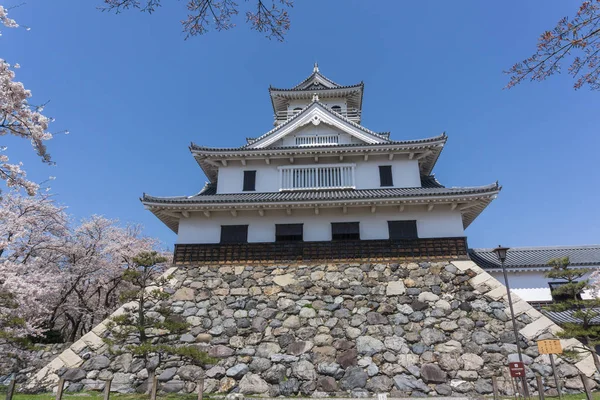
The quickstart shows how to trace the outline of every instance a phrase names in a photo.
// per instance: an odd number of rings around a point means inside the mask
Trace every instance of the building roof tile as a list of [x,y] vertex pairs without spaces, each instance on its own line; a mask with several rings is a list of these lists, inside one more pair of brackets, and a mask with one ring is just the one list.
[[[572,266],[600,266],[600,245],[587,245],[585,246],[561,246],[539,247],[528,247],[512,248],[508,250],[505,266],[509,268],[517,268],[548,267],[548,261],[554,258],[564,257],[568,257]],[[469,254],[471,258],[476,264],[485,269],[491,269],[502,268],[493,249],[470,249]]]
[[433,186],[431,179],[427,178],[432,186],[428,187],[372,189],[326,190],[266,192],[250,192],[227,194],[216,194],[212,185],[205,186],[202,191],[193,196],[183,197],[155,197],[144,194],[142,201],[150,203],[181,204],[187,203],[200,204],[223,203],[283,202],[333,200],[352,200],[420,197],[483,194],[498,191],[501,187],[496,183],[490,185],[475,187],[460,187],[446,188],[442,186]]

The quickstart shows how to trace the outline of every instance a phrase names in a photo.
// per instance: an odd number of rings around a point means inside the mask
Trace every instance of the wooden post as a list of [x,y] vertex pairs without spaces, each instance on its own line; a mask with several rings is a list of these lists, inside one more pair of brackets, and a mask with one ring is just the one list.
[[103,400],[109,400],[111,387],[112,379],[111,377],[110,379],[106,380],[105,383],[103,398]]
[[493,395],[493,399],[495,400],[499,400],[499,394],[498,389],[497,378],[496,376],[492,376]]
[[556,370],[554,360],[553,354],[549,354],[550,361],[556,386],[556,388],[558,392],[559,399],[562,400],[562,396],[561,391],[560,384]]
[[202,400],[203,399],[204,383],[204,378],[202,377],[200,377],[197,384],[198,386],[198,400]]
[[538,394],[540,400],[545,400],[544,392],[544,388],[542,378],[540,375],[536,375],[537,384]]
[[57,388],[57,391],[55,399],[58,400],[62,400],[62,397],[65,380],[61,377],[59,380]]
[[6,400],[12,400],[13,394],[15,389],[15,385],[16,383],[14,377],[9,384],[7,389]]
[[156,376],[154,376],[152,382],[152,386],[150,396],[150,400],[156,400],[157,390],[158,385],[158,381]]
[[587,378],[584,374],[580,374],[580,377],[582,381],[585,391],[587,399],[588,400],[592,400],[592,395],[587,383]]
[[518,399],[519,394],[517,386],[515,386],[515,378],[509,377],[510,382],[511,382],[515,398]]

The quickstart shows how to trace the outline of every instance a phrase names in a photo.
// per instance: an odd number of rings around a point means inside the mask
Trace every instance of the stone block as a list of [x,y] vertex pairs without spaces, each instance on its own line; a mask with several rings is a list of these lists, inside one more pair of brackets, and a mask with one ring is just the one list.
[[62,352],[59,356],[59,358],[64,364],[67,368],[74,368],[80,366],[83,362],[83,360],[74,352],[70,349],[66,349],[66,350]]
[[106,323],[101,322],[92,329],[92,333],[93,331],[96,335],[101,336],[106,332],[107,328],[108,327],[104,324]]
[[501,299],[505,297],[507,293],[506,288],[505,286],[501,284],[501,285],[491,290],[485,294],[485,296],[491,299],[496,301]]
[[175,293],[172,298],[175,301],[193,301],[195,298],[194,290],[190,288],[179,288]]
[[53,373],[64,367],[65,367],[65,363],[58,357],[56,357],[47,365],[47,369],[46,373]]
[[552,326],[557,326],[548,318],[544,316],[535,321],[529,324],[519,331],[519,333],[529,340],[532,340],[536,338],[541,334],[546,331]]
[[403,295],[406,291],[404,283],[401,281],[397,281],[393,282],[390,282],[387,284],[386,293],[387,296],[399,295]]
[[589,355],[574,365],[582,372],[582,373],[589,377],[593,376],[597,371],[594,362],[592,355]]
[[81,340],[85,342],[91,350],[95,351],[101,348],[105,344],[103,340],[97,335],[92,331],[89,332],[80,338],[82,339]]
[[[526,302],[522,300],[518,301],[513,300],[513,307],[515,315],[516,316],[518,316],[532,309],[532,306],[530,305]],[[510,307],[508,307],[504,310],[507,315],[510,315]]]
[[280,275],[276,276],[273,278],[273,282],[278,285],[284,287],[298,283],[297,282],[297,281],[292,274],[283,274],[285,275]]
[[77,354],[83,350],[87,345],[84,341],[80,339],[72,344],[70,347],[71,350]]
[[463,261],[452,261],[451,264],[453,265],[461,271],[465,271],[472,268],[476,266],[476,265],[473,261],[467,260]]
[[539,311],[532,307],[530,309],[526,311],[526,314],[534,321],[540,318],[543,314],[539,312]]
[[489,280],[493,279],[495,280],[492,276],[487,273],[481,273],[474,277],[469,280],[469,283],[474,287],[476,287],[488,281]]

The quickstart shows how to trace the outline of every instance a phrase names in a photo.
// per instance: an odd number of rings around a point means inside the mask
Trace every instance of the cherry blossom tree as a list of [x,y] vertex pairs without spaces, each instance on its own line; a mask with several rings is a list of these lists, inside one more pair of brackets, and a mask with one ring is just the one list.
[[583,2],[579,9],[573,18],[566,17],[560,20],[552,30],[544,32],[539,38],[536,51],[533,55],[511,67],[506,73],[510,75],[510,80],[506,87],[511,88],[525,80],[536,81],[542,81],[550,76],[560,72],[563,64],[570,62],[568,71],[576,80],[573,88],[578,89],[586,85],[593,90],[600,90],[600,0],[588,0]]
[[[134,258],[138,253],[151,251],[159,247],[158,241],[142,236],[140,225],[129,225],[123,228],[118,225],[118,221],[93,215],[71,231],[62,252],[61,271],[63,277],[60,291],[53,302],[51,311],[45,324],[48,329],[55,329],[60,332],[62,337],[70,341],[87,332],[104,319],[119,306],[121,292],[129,287],[123,280],[123,272],[135,267]],[[165,260],[170,262],[170,255],[165,255]],[[163,268],[166,262],[156,267]]]
[[0,333],[0,345],[4,348],[14,345],[15,354],[19,354],[18,350],[26,343],[28,337],[40,335],[49,306],[60,285],[60,275],[59,262],[61,258],[60,250],[64,244],[64,237],[67,233],[67,217],[62,207],[56,205],[48,195],[24,196],[17,192],[11,191],[0,198]]
[[[130,285],[123,280],[123,272],[136,267],[133,257],[142,252],[159,250],[159,241],[142,236],[141,226],[133,225],[122,227],[116,222],[96,215],[77,224],[71,222],[63,207],[56,205],[51,196],[40,193],[34,196],[26,196],[13,189],[0,197],[0,333],[0,347],[9,343],[23,345],[27,338],[43,337],[48,332],[54,332],[64,341],[72,341],[88,331],[105,318],[120,305],[120,296]],[[166,263],[156,267],[164,267]]]
[[[187,0],[187,17],[181,21],[186,38],[207,33],[211,25],[218,31],[228,30],[236,26],[233,20],[246,6],[245,16],[252,29],[265,34],[267,38],[282,41],[290,26],[290,20],[288,10],[293,7],[293,0],[251,0],[252,6],[240,5],[232,0]],[[104,4],[100,9],[104,11],[112,11],[119,13],[128,9],[137,9],[144,12],[153,13],[161,6],[162,0],[103,0]]]
[[[51,139],[52,135],[48,130],[51,119],[42,114],[43,106],[35,106],[30,104],[31,92],[20,82],[15,81],[15,74],[14,70],[19,68],[18,64],[12,65],[0,58],[0,136],[11,135],[29,140],[33,149],[44,164],[54,164],[44,142]],[[0,145],[0,180],[4,180],[8,187],[25,189],[29,195],[33,195],[39,190],[39,185],[27,179],[25,171],[21,162],[11,162],[6,152],[6,147]],[[19,25],[13,19],[9,18],[7,9],[0,5],[0,24],[10,28],[15,28]]]

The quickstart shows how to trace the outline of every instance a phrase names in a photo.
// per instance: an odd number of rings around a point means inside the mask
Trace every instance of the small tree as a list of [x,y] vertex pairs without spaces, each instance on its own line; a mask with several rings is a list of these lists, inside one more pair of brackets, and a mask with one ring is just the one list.
[[546,277],[565,282],[553,289],[552,294],[555,299],[560,299],[553,304],[545,307],[546,310],[558,312],[567,311],[572,311],[572,317],[582,321],[579,323],[568,323],[562,324],[563,330],[556,335],[562,338],[575,338],[580,340],[590,348],[585,350],[591,351],[596,367],[600,372],[600,362],[597,354],[594,349],[597,344],[600,344],[600,325],[592,325],[592,319],[599,315],[598,308],[600,305],[600,299],[584,300],[581,297],[581,293],[586,290],[594,290],[589,279],[581,279],[593,271],[588,268],[569,268],[570,261],[568,257],[551,259],[547,264],[553,268],[545,274]]
[[[189,325],[181,316],[173,314],[170,307],[164,303],[170,295],[161,288],[167,283],[167,279],[159,276],[162,271],[162,264],[168,260],[152,250],[152,252],[143,252],[133,259],[135,267],[126,270],[123,274],[123,280],[131,285],[130,289],[123,292],[120,299],[129,304],[124,307],[125,312],[112,318],[108,324],[108,328],[112,335],[104,340],[111,346],[113,351],[122,352],[127,351],[139,357],[143,357],[149,373],[149,383],[153,378],[155,369],[160,363],[163,356],[167,354],[179,356],[190,361],[195,364],[205,364],[212,363],[212,359],[204,352],[192,345],[180,346],[170,344],[170,340],[175,336],[187,332]],[[158,364],[152,365],[148,362],[151,356],[158,356]]]

